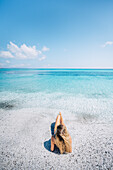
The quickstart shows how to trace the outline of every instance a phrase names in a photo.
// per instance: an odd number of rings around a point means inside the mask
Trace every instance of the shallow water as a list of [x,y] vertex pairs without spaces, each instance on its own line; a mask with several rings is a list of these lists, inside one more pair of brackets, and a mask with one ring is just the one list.
[[0,69],[0,110],[3,114],[11,110],[17,110],[23,108],[25,109],[34,108],[40,112],[40,109],[43,108],[48,114],[50,109],[55,110],[59,110],[57,112],[61,111],[65,114],[70,115],[74,115],[77,121],[88,122],[92,122],[94,121],[98,123],[113,123],[113,70],[111,69]]

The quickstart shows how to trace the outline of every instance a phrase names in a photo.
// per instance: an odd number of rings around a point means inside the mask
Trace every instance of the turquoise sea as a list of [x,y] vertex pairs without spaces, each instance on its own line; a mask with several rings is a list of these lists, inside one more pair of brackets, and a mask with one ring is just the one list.
[[99,123],[113,123],[113,69],[15,69],[0,69],[0,112],[6,114],[9,110],[13,110],[18,111],[18,109],[35,109],[40,110],[42,107],[45,111],[48,115],[50,110],[56,111],[58,112],[62,110],[63,114],[74,115],[77,120],[81,120]]

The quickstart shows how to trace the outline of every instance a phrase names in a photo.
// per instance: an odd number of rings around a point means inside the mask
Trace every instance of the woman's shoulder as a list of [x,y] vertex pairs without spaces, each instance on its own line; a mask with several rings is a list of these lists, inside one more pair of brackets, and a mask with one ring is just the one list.
[[72,152],[72,140],[70,134],[69,137],[69,141],[70,143],[69,152]]

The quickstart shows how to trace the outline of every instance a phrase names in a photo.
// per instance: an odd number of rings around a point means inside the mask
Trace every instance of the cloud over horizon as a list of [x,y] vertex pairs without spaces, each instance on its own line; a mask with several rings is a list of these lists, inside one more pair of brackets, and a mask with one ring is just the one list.
[[39,61],[43,60],[47,57],[44,55],[43,56],[43,51],[49,51],[49,47],[48,49],[45,45],[42,49],[42,51],[37,49],[35,45],[33,46],[27,46],[26,44],[22,44],[20,47],[15,44],[11,42],[8,44],[7,45],[7,51],[0,51],[0,57],[2,58],[6,58],[21,59],[35,59],[35,58],[39,59]]
[[103,48],[109,45],[113,45],[113,41],[106,41],[108,42],[105,42],[105,44],[101,46],[103,47]]

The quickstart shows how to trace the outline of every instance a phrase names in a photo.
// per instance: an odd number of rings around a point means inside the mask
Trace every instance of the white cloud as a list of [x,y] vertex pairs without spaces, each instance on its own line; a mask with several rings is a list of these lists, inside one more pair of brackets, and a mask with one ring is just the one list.
[[44,51],[49,51],[50,49],[45,46],[42,48],[42,51],[46,52]]
[[41,61],[46,59],[46,56],[44,55],[40,58],[38,59]]
[[10,52],[15,53],[19,52],[19,47],[15,44],[11,42],[9,42],[11,43],[7,45],[7,48]]
[[38,59],[40,60],[40,61],[45,59],[47,57],[43,55],[42,51],[46,51],[50,50],[48,49],[50,48],[44,47],[43,48],[41,52],[40,50],[37,49],[36,46],[28,46],[25,44],[23,44],[19,47],[15,44],[11,42],[7,45],[7,51],[1,51],[0,53],[0,57],[4,58],[8,58],[23,59],[34,59],[39,57],[40,56],[42,57]]
[[11,65],[12,68],[22,68],[26,66],[25,64],[14,64],[16,65]]
[[104,45],[102,45],[103,48],[109,45],[113,45],[113,42],[111,41],[107,41],[107,43],[106,41]]
[[0,51],[0,57],[7,58],[14,58],[14,56],[8,51]]
[[38,53],[39,55],[37,48],[36,50],[36,46],[31,46],[33,47],[29,46],[28,48],[28,46],[24,44],[19,47],[15,44],[11,42],[9,42],[11,43],[7,45],[8,50],[15,56],[15,58],[27,59],[30,58],[28,59],[33,58],[34,58],[38,57]]
[[8,60],[6,60],[6,63],[10,63],[10,61]]

